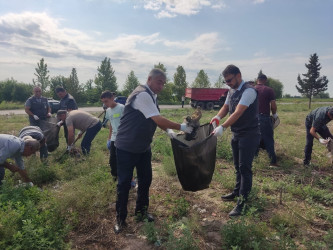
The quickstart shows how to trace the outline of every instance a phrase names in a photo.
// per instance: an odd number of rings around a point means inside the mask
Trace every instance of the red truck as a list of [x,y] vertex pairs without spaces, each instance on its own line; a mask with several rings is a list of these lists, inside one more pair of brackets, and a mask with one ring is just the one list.
[[202,109],[211,110],[216,106],[221,107],[222,107],[224,103],[228,93],[229,89],[225,88],[186,88],[185,95],[186,98],[190,98],[191,100],[190,104],[193,108],[197,108],[199,105]]

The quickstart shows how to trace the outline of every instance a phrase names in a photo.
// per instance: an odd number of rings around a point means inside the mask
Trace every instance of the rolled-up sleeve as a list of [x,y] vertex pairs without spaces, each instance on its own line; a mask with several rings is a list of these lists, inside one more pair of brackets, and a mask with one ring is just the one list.
[[25,169],[24,163],[23,159],[21,155],[20,155],[18,156],[17,156],[14,158],[16,163],[19,168],[23,170],[24,169]]

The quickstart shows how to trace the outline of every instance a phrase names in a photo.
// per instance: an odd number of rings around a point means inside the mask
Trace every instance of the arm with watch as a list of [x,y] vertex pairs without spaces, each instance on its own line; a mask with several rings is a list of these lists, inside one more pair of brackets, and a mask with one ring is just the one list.
[[228,119],[221,125],[219,126],[218,127],[220,119],[224,118],[228,113],[229,111],[229,105],[227,104],[223,105],[223,106],[215,117],[213,117],[210,123],[216,126],[217,126],[213,131],[212,134],[217,137],[222,135],[224,130],[226,129],[235,123],[241,116],[248,107],[248,106],[240,104],[238,104],[234,113],[228,117]]

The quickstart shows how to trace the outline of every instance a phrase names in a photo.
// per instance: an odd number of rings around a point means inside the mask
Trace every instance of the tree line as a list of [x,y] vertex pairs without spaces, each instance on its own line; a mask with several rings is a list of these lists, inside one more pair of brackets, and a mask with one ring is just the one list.
[[[23,102],[31,95],[33,86],[41,86],[44,96],[51,97],[56,99],[55,88],[58,86],[62,86],[70,93],[74,96],[78,103],[86,103],[91,104],[99,102],[101,93],[105,90],[109,90],[119,95],[128,96],[140,83],[134,72],[131,70],[126,79],[123,89],[119,90],[117,79],[115,75],[115,71],[112,66],[110,58],[106,57],[97,68],[97,74],[94,79],[89,79],[83,84],[79,82],[76,68],[72,68],[71,72],[68,77],[61,75],[50,77],[47,63],[43,58],[37,63],[32,84],[18,82],[12,78],[0,82],[0,102],[5,101],[10,101]],[[220,74],[216,82],[211,83],[207,73],[202,69],[198,72],[196,77],[191,85],[187,82],[185,68],[180,65],[177,68],[172,80],[169,79],[167,68],[160,62],[152,67],[159,68],[167,74],[167,82],[164,89],[159,95],[159,103],[177,103],[181,101],[181,97],[185,94],[186,87],[205,88],[221,88],[226,87],[222,74]],[[320,77],[319,72],[321,68],[318,62],[318,56],[315,54],[310,56],[310,63],[305,65],[308,69],[308,73],[303,75],[305,79],[301,79],[299,74],[297,79],[299,84],[296,88],[303,96],[310,98],[317,97],[326,97],[329,95],[323,92],[327,90],[328,81],[326,76]],[[267,85],[273,88],[277,99],[283,97],[283,84],[277,79],[272,78],[268,76],[268,81]],[[260,69],[258,75],[263,73]]]

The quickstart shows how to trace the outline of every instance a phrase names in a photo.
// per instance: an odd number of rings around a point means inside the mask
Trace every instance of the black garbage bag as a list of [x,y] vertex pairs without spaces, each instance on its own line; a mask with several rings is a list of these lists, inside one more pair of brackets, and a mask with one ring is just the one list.
[[196,133],[196,138],[188,142],[185,138],[186,134],[177,135],[176,138],[171,139],[172,148],[178,177],[183,189],[186,191],[196,191],[208,188],[212,178],[215,169],[216,153],[217,137],[210,135],[213,130],[213,126],[209,124],[206,124],[199,127]]
[[57,119],[53,117],[49,118],[46,121],[42,120],[40,122],[40,127],[46,139],[47,148],[49,152],[53,152],[59,145],[59,132],[60,128],[56,125],[57,121]]

